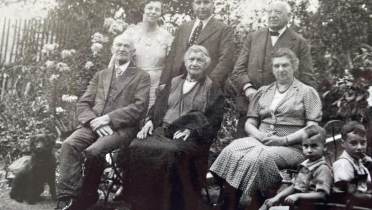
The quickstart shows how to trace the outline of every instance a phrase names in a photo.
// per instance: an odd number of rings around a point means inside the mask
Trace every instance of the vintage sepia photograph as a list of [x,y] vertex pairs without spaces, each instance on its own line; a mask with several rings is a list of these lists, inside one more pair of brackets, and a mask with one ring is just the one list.
[[0,210],[372,210],[372,0],[0,0]]

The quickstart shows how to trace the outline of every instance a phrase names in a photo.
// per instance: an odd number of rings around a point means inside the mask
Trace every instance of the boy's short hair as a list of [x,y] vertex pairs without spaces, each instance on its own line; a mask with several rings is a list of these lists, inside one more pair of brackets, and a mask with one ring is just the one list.
[[346,140],[348,132],[349,133],[353,133],[359,136],[363,136],[362,137],[366,136],[366,131],[365,126],[361,123],[357,121],[349,121],[342,127],[341,131],[341,135],[343,140]]
[[304,128],[305,132],[307,135],[308,136],[307,139],[315,140],[315,139],[323,144],[325,144],[326,140],[326,130],[321,127],[317,125],[311,125]]

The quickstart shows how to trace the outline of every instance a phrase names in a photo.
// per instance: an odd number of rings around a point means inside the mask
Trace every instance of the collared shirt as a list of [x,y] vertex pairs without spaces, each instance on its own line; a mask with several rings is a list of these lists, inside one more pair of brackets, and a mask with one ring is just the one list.
[[324,157],[322,157],[317,160],[312,162],[308,159],[301,163],[299,172],[293,184],[295,189],[302,192],[311,192],[322,191],[328,194],[330,193],[332,183],[333,183],[332,171],[330,167],[327,163]]
[[[352,157],[345,151],[340,155],[340,156],[337,161],[336,160],[333,164],[334,180],[335,183],[342,181],[346,181],[350,183],[355,183],[356,185],[356,190],[360,192],[365,192],[368,190],[368,186],[371,182],[371,177],[369,172],[367,168],[362,164],[362,160],[361,159],[357,160]],[[333,189],[337,192],[344,191],[335,187],[335,188]]]
[[[277,36],[271,36],[271,40],[272,46],[274,46],[278,40],[280,36],[284,33],[287,28],[287,26],[283,28],[278,31],[279,33],[279,35]],[[269,29],[269,31],[274,31],[270,29]]]
[[129,65],[129,60],[127,63],[120,65],[115,65],[115,72],[116,78],[123,75],[124,71],[125,72]]
[[204,20],[201,20],[197,18],[196,19],[194,23],[194,25],[190,34],[189,40],[189,42],[194,31],[199,24],[200,21],[202,21],[203,25],[202,29],[206,28],[205,27],[212,17],[212,14],[210,17]]

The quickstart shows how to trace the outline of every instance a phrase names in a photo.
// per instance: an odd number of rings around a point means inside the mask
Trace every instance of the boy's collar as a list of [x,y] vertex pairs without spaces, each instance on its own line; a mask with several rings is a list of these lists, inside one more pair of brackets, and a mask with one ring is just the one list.
[[303,167],[305,167],[311,171],[318,167],[318,166],[323,164],[327,164],[327,162],[324,156],[322,156],[322,157],[318,159],[315,161],[311,161],[308,159],[307,159],[300,164]]
[[341,153],[340,158],[344,158],[349,160],[356,164],[357,165],[362,164],[362,159],[356,159],[349,154],[349,153],[344,150],[342,154]]

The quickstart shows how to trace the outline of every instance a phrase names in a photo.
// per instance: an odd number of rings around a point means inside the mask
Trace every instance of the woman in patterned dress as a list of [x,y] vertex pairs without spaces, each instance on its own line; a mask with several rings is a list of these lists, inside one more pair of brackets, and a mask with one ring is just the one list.
[[321,101],[315,89],[302,83],[293,76],[298,67],[298,58],[290,49],[284,48],[280,48],[274,54],[272,60],[273,71],[276,81],[270,85],[261,87],[250,102],[245,129],[249,137],[234,140],[231,144],[224,148],[209,170],[224,183],[223,190],[224,200],[223,209],[236,209],[241,195],[248,195],[252,197],[251,208],[259,207],[262,196],[270,190],[274,190],[282,180],[278,170],[289,168],[293,168],[303,160],[303,156],[300,149],[302,139],[306,137],[302,128],[309,125],[318,123],[321,119]]
[[135,53],[136,57],[136,66],[146,71],[150,75],[151,83],[149,103],[149,107],[153,106],[155,99],[155,92],[159,84],[160,77],[161,73],[165,66],[165,60],[170,48],[173,38],[169,32],[159,25],[159,21],[161,17],[162,11],[162,5],[161,1],[155,0],[148,0],[144,7],[144,11],[142,21],[136,25],[130,26],[128,28],[123,34],[128,36],[133,39],[136,51]]

